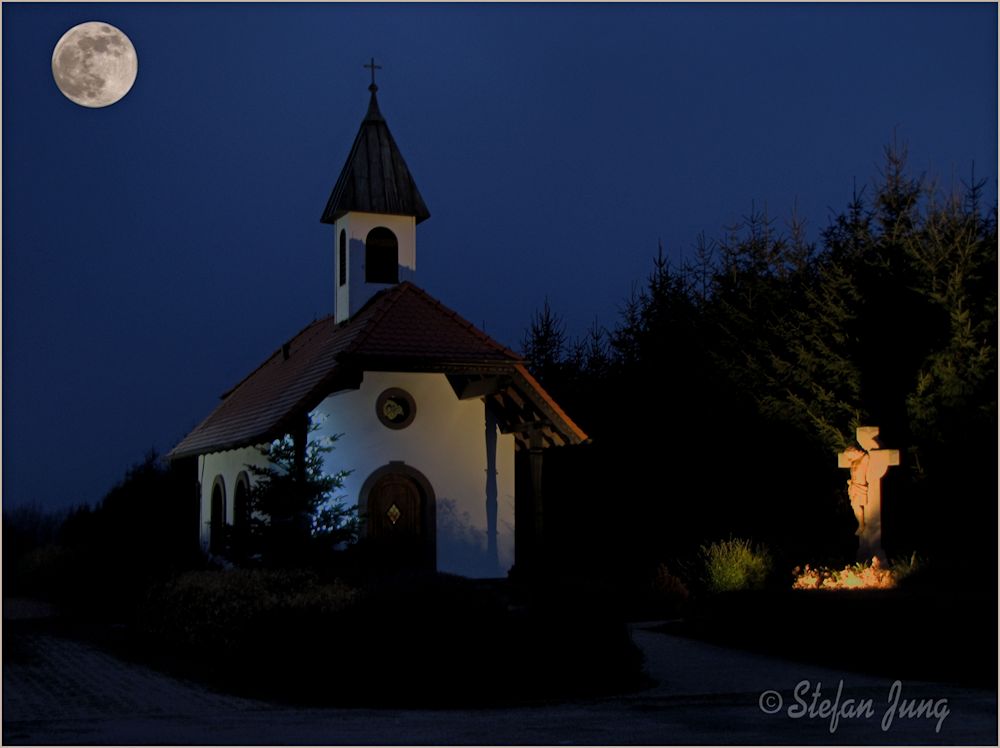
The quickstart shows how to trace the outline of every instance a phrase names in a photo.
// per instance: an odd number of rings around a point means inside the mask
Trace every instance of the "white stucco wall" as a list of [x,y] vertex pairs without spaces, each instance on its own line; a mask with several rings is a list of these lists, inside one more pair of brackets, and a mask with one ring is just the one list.
[[[373,228],[381,226],[389,229],[396,235],[398,247],[399,281],[411,279],[415,268],[415,217],[358,212],[349,212],[334,223],[334,256],[335,320],[339,323],[355,313],[374,293],[392,284],[368,284],[364,282],[364,243],[368,234]],[[346,231],[348,251],[348,280],[342,287],[339,282],[339,239],[341,230]]]
[[200,512],[201,516],[200,529],[200,539],[202,547],[207,550],[209,546],[211,515],[211,495],[217,477],[221,477],[224,485],[226,523],[232,525],[234,520],[234,512],[233,495],[238,474],[245,471],[249,480],[253,484],[253,477],[247,469],[247,465],[251,464],[263,467],[266,463],[257,448],[249,447],[204,455],[198,457],[198,473],[201,490]]
[[[357,504],[363,483],[376,470],[398,460],[423,474],[431,485],[436,501],[437,570],[469,577],[504,576],[514,563],[514,460],[515,444],[513,435],[497,434],[496,447],[497,492],[497,543],[498,567],[491,564],[487,555],[486,475],[487,463],[485,403],[479,398],[459,401],[444,374],[365,372],[360,389],[337,393],[326,398],[312,413],[312,420],[318,427],[313,439],[340,435],[327,457],[327,472],[332,473],[345,469],[351,471],[340,493],[348,503]],[[249,464],[264,465],[264,461],[256,447],[200,455],[198,465],[201,488],[201,542],[204,549],[209,548],[212,490],[216,477],[221,476],[225,487],[227,524],[233,523],[233,493],[237,477]],[[389,429],[378,420],[375,407],[379,394],[389,387],[405,389],[414,399],[417,411],[413,422],[402,430]]]
[[[436,498],[437,570],[472,577],[504,576],[514,561],[514,436],[499,434],[496,442],[497,496],[497,536],[499,568],[492,567],[487,560],[486,468],[487,464],[485,406],[480,398],[459,401],[444,374],[365,372],[361,388],[328,396],[313,412],[313,421],[319,426],[318,437],[342,434],[327,457],[330,473],[344,468],[352,471],[345,482],[343,493],[349,502],[356,504],[362,486],[371,473],[393,461],[401,461],[423,474],[431,484]],[[416,400],[416,416],[409,426],[400,430],[389,429],[378,420],[375,408],[379,393],[392,386],[404,389]]]

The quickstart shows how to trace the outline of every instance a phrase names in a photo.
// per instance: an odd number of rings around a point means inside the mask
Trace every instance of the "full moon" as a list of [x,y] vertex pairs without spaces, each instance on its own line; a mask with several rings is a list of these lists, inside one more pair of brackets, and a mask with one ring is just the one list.
[[92,21],[76,25],[64,34],[55,46],[52,57],[52,72],[57,86],[66,97],[77,104],[85,107],[96,108],[108,106],[118,101],[127,94],[133,85],[137,74],[137,54],[129,38],[117,28],[107,23]]

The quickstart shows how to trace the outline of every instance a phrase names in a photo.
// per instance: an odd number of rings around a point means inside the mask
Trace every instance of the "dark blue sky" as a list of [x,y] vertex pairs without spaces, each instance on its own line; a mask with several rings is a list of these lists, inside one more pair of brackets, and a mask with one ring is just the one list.
[[[313,318],[332,313],[332,229],[318,221],[367,106],[368,57],[379,61],[380,105],[433,216],[418,228],[417,282],[506,344],[517,346],[532,313],[547,297],[575,335],[595,320],[613,326],[618,304],[648,271],[659,239],[673,258],[689,252],[700,231],[712,238],[756,205],[785,220],[795,204],[813,238],[850,197],[853,183],[871,183],[894,131],[908,145],[912,170],[938,176],[944,188],[968,178],[973,161],[995,199],[997,162],[997,5],[981,4],[722,5],[28,4],[3,4],[3,503],[59,507],[96,500],[152,446],[165,453],[216,404],[218,396]],[[138,48],[139,74],[132,92],[110,108],[85,110],[61,96],[50,74],[51,49],[67,28],[89,19],[110,22],[124,31]]]

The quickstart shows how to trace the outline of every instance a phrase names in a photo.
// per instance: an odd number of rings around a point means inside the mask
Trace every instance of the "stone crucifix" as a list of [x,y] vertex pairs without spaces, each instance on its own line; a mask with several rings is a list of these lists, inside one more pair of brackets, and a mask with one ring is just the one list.
[[881,448],[877,439],[879,427],[862,426],[856,429],[857,446],[853,446],[838,455],[838,467],[851,469],[851,478],[847,481],[848,493],[858,524],[856,534],[859,538],[858,561],[868,561],[876,557],[884,565],[886,560],[881,544],[881,480],[890,466],[900,465],[900,454],[898,450]]

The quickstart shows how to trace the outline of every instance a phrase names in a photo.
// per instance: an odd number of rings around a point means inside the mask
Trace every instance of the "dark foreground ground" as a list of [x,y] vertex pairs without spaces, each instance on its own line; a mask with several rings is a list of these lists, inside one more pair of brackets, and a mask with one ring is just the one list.
[[[75,637],[36,606],[4,600],[3,737],[4,744],[710,744],[997,744],[997,690],[904,680],[894,689],[894,679],[787,661],[665,634],[643,625],[633,626],[633,637],[646,656],[646,668],[656,686],[621,696],[503,709],[408,710],[299,708],[226,695],[118,658],[95,645]],[[910,700],[923,709],[920,716],[903,714]],[[836,699],[841,718],[834,722],[827,712]],[[869,709],[854,709],[861,699],[871,699]],[[489,645],[484,642],[483,663],[489,665]]]
[[931,589],[911,588],[887,590],[781,590],[729,593],[708,599],[682,621],[664,627],[668,633],[683,634],[728,647],[886,677],[948,683],[997,691],[997,605],[995,590],[988,581],[978,588],[939,584]]

